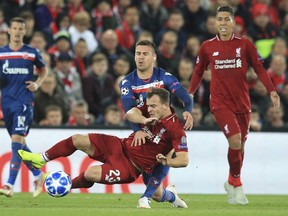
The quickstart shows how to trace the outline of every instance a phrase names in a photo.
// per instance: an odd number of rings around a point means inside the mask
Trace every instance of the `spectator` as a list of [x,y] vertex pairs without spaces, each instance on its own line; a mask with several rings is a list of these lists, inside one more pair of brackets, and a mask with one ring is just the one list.
[[49,72],[46,78],[40,88],[35,94],[34,115],[34,120],[38,125],[41,120],[45,118],[46,115],[45,110],[48,106],[52,105],[56,105],[60,107],[61,108],[62,116],[62,124],[66,123],[68,119],[68,115],[70,108],[69,102],[68,98],[62,89],[58,87],[57,86],[56,78],[54,73],[50,72]]
[[80,38],[76,44],[74,46],[74,52],[75,56],[74,61],[74,66],[75,66],[77,71],[82,79],[85,77],[87,72],[89,61],[88,45],[87,43],[84,39]]
[[124,9],[124,13],[122,25],[118,27],[115,31],[117,35],[119,44],[123,47],[127,49],[131,49],[134,46],[141,31],[141,29],[139,23],[139,11],[137,7],[132,5],[133,6],[129,6]]
[[281,55],[285,57],[286,64],[287,62],[288,64],[287,57],[287,43],[284,38],[280,37],[278,37],[275,39],[275,43],[272,45],[272,49],[270,55],[265,59],[264,64],[264,65],[266,69],[269,68],[270,64],[271,64],[272,56],[277,55]]
[[202,109],[200,105],[196,103],[196,105],[195,103],[192,110],[193,124],[193,128],[198,128],[203,126],[202,120],[203,116],[203,114]]
[[196,35],[201,36],[203,33],[203,28],[206,22],[208,15],[208,14],[200,5],[200,0],[186,0],[185,4],[182,8],[183,13],[184,17],[184,30],[187,34],[192,35]]
[[176,32],[178,37],[177,46],[177,51],[182,52],[186,44],[187,37],[185,32],[184,32],[182,28],[184,24],[184,18],[181,10],[177,9],[174,9],[170,11],[168,19],[165,26],[164,24],[164,26],[156,36],[156,38],[155,40],[157,45],[159,45],[161,39],[164,33],[165,32],[169,30],[175,31],[175,34]]
[[23,11],[19,16],[23,18],[26,22],[26,33],[23,40],[24,40],[24,43],[29,44],[33,35],[35,28],[34,30],[35,24],[35,19],[33,13],[30,11]]
[[115,105],[110,105],[105,109],[104,116],[104,125],[107,126],[116,126],[120,127],[124,126],[124,122],[121,117],[121,111],[119,107]]
[[252,103],[251,115],[250,122],[250,127],[252,131],[261,131],[262,129],[262,124],[263,124],[260,114],[259,109],[257,105],[253,105]]
[[191,60],[187,58],[183,58],[185,59],[181,59],[178,67],[178,76],[176,76],[180,82],[186,81],[190,82],[193,69],[194,69],[193,64]]
[[89,29],[91,25],[91,20],[89,15],[88,12],[84,11],[82,11],[77,13],[76,13],[74,18],[73,20],[73,24],[70,26],[68,31],[69,31],[71,38],[72,45],[74,46],[80,38],[82,38],[88,43],[89,43],[88,49],[90,54],[95,51],[98,46],[98,42],[95,37],[94,33],[90,30]]
[[133,0],[118,0],[115,5],[114,5],[112,9],[117,21],[117,24],[120,25],[122,24],[123,17],[124,11],[125,8],[131,5],[132,1]]
[[47,42],[43,33],[39,31],[34,31],[30,41],[30,45],[33,47],[38,49],[41,53],[46,52],[46,50]]
[[71,110],[67,126],[89,126],[94,124],[95,120],[94,116],[88,112],[88,107],[87,103],[83,100],[79,100],[74,102],[71,107]]
[[195,36],[190,36],[187,40],[186,44],[186,48],[184,49],[182,54],[182,58],[186,58],[191,59],[194,65],[196,64],[196,60],[198,55],[198,52],[200,48],[200,41],[199,37]]
[[60,107],[56,105],[50,105],[46,107],[45,112],[45,119],[41,120],[39,123],[40,126],[61,126],[62,124],[62,119],[63,119],[61,107]]
[[209,69],[205,71],[203,75],[203,78],[198,89],[195,93],[194,96],[194,101],[197,103],[201,106],[204,117],[210,112],[209,110],[210,92],[211,74],[211,70]]
[[108,60],[104,54],[99,53],[92,56],[91,71],[88,76],[83,79],[83,89],[84,97],[88,104],[89,112],[97,118],[97,122],[103,122],[104,110],[110,105],[116,103],[116,94],[114,90],[114,78],[108,72]]
[[157,57],[157,62],[158,66],[171,73],[176,76],[180,58],[181,60],[181,53],[180,53],[176,50],[178,38],[177,34],[173,31],[168,31],[164,33],[159,46],[158,48]]
[[288,80],[287,74],[286,72],[287,68],[286,59],[284,56],[280,55],[274,55],[271,62],[270,67],[267,71],[268,74],[275,88],[278,93],[282,92],[283,86]]
[[71,105],[74,101],[83,100],[82,86],[80,77],[79,72],[77,72],[75,67],[72,67],[73,57],[67,52],[63,53],[60,53],[59,57],[58,57],[54,71],[56,74],[57,82],[59,87],[64,91],[68,98]]
[[148,31],[152,33],[154,38],[162,27],[166,21],[168,17],[168,13],[165,7],[161,6],[161,0],[147,0],[144,2],[142,2],[140,16],[140,25],[143,29]]
[[[242,0],[229,0],[229,4],[234,10],[234,14],[235,18],[240,16],[243,21],[243,26],[248,26],[252,21],[251,15],[248,10],[246,6],[244,5]],[[237,20],[238,19],[235,19],[235,23]]]
[[203,33],[201,39],[202,41],[207,40],[213,38],[217,34],[216,23],[216,17],[213,15],[208,15],[207,19],[204,26],[203,27]]
[[255,82],[254,86],[252,88],[249,93],[250,93],[251,103],[257,105],[259,108],[259,110],[261,118],[265,117],[266,114],[270,103],[270,98],[267,94],[267,91],[265,87],[261,82],[261,81],[257,79]]
[[287,124],[288,122],[288,82],[286,82],[283,87],[282,91],[280,95],[281,101],[283,105],[284,109],[284,120]]
[[55,21],[58,14],[62,12],[62,9],[64,5],[63,2],[63,0],[56,0],[52,1],[48,0],[39,0],[36,7],[34,14],[35,14],[36,26],[36,30],[43,31],[48,31],[53,21]]
[[96,38],[99,40],[101,37],[101,35],[105,30],[110,29],[114,29],[118,26],[116,18],[112,9],[112,6],[110,1],[108,0],[98,0],[96,4],[96,6],[91,12],[91,13],[93,20],[93,28],[96,35]]
[[70,37],[69,33],[65,31],[61,31],[56,34],[55,40],[55,44],[51,47],[49,48],[47,52],[51,55],[52,64],[50,65],[53,67],[55,66],[58,56],[59,58],[60,53],[64,53],[69,52],[72,56],[71,44]]
[[76,13],[80,12],[85,10],[85,8],[82,2],[84,0],[69,0],[69,1],[66,5],[65,9],[64,10],[68,12],[69,18],[71,20],[73,20]]
[[118,43],[118,38],[114,30],[107,30],[101,35],[100,45],[99,50],[98,48],[97,53],[102,53],[107,57],[109,65],[109,70],[108,70],[111,75],[113,74],[113,65],[116,60],[122,55],[126,55],[129,60],[130,64],[130,69],[135,67],[134,58],[130,52],[126,49],[122,48]]
[[279,108],[276,108],[276,109],[271,105],[270,105],[267,111],[266,120],[263,126],[263,129],[283,128],[288,126],[287,125],[284,121],[284,112],[282,104]]
[[8,30],[8,25],[5,21],[4,12],[2,8],[0,6],[0,32],[7,32]]
[[130,63],[128,59],[125,55],[123,55],[121,56],[117,59],[113,65],[114,73],[114,77],[116,78],[123,75],[126,76],[129,72],[130,67]]
[[54,35],[58,33],[60,31],[68,31],[69,28],[71,24],[72,18],[70,18],[69,14],[66,12],[61,12],[61,14],[60,12],[56,18],[55,23],[54,21],[53,26],[51,26],[53,34]]
[[245,24],[243,18],[239,16],[235,16],[235,28],[234,32],[236,36],[241,37],[246,36],[247,32]]
[[251,12],[253,20],[253,22],[248,26],[247,30],[248,36],[250,36],[254,42],[258,51],[263,59],[266,59],[269,55],[271,51],[272,46],[275,40],[279,35],[280,37],[280,32],[278,28],[269,21],[269,14],[268,7],[264,4],[255,4],[252,9]]
[[9,40],[7,32],[0,32],[0,47],[7,45],[9,42]]

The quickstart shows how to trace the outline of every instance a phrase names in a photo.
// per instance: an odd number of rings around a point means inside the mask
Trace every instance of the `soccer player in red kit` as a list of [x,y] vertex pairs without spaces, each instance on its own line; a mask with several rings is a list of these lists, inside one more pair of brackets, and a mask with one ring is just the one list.
[[229,204],[248,204],[248,201],[244,193],[240,176],[244,155],[244,145],[248,134],[251,109],[251,105],[249,96],[248,85],[246,78],[246,74],[249,67],[252,67],[257,74],[260,81],[263,83],[270,94],[270,98],[275,108],[280,106],[280,100],[262,64],[262,60],[252,42],[247,39],[236,37],[233,32],[234,25],[235,26],[233,9],[229,6],[221,6],[217,9],[216,16],[216,25],[218,33],[215,37],[204,42],[201,46],[190,84],[189,93],[193,95],[199,86],[204,72],[209,65],[212,75],[210,87],[210,109],[216,120],[219,126],[228,140],[229,147],[228,152],[228,162],[230,167],[228,181],[224,183],[224,187],[227,192]]
[[[101,165],[92,166],[72,180],[72,188],[91,188],[95,182],[105,184],[112,184],[129,183],[135,181],[142,172],[151,173],[156,165],[160,163],[166,166],[175,167],[186,167],[188,164],[188,150],[186,136],[182,123],[177,117],[174,111],[170,107],[170,95],[168,91],[162,88],[150,88],[147,93],[146,107],[138,108],[134,107],[125,114],[128,120],[141,125],[144,131],[151,136],[144,145],[133,146],[132,143],[135,133],[132,133],[128,138],[122,139],[114,136],[96,133],[83,135],[75,135],[61,141],[48,150],[41,154],[30,153],[22,150],[17,151],[20,157],[23,161],[30,161],[35,168],[40,168],[47,162],[59,157],[66,157],[73,154],[77,149],[87,153],[89,157],[104,163]],[[174,195],[173,202],[183,202],[175,193]],[[177,157],[171,158],[174,151]]]

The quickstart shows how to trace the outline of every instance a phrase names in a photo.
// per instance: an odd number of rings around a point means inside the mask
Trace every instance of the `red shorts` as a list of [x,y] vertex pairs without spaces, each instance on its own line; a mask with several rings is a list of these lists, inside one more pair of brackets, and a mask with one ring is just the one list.
[[235,113],[229,110],[216,110],[212,112],[219,126],[223,132],[227,139],[233,135],[240,133],[241,135],[241,139],[242,143],[245,143],[249,131],[250,113]]
[[119,137],[102,134],[98,134],[94,133],[95,134],[89,134],[90,143],[95,147],[94,154],[91,158],[98,161],[104,163],[100,166],[102,167],[101,183],[106,184],[114,184],[129,183],[134,181],[138,178],[141,173],[134,167],[130,161],[125,155],[121,141]]

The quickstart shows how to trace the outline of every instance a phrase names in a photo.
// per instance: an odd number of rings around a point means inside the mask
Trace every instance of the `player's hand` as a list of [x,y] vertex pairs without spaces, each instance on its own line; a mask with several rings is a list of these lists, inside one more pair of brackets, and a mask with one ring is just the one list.
[[143,144],[145,144],[146,140],[146,136],[148,138],[152,138],[151,135],[148,134],[141,130],[140,130],[136,132],[135,133],[134,138],[131,144],[131,146],[139,146]]
[[271,93],[270,91],[270,97],[273,104],[274,108],[279,108],[280,106],[280,98],[276,91],[272,91]]
[[183,113],[183,118],[185,121],[184,129],[187,130],[192,130],[193,126],[193,118],[190,112],[186,111],[184,112]]
[[36,82],[30,81],[28,81],[24,82],[28,85],[26,87],[29,91],[33,92],[37,91],[39,87],[39,86]]
[[161,155],[160,153],[156,155],[156,159],[158,163],[160,163],[165,166],[167,165],[167,157],[162,154]]
[[158,118],[152,117],[148,118],[147,117],[143,123],[145,125],[154,125],[159,121]]

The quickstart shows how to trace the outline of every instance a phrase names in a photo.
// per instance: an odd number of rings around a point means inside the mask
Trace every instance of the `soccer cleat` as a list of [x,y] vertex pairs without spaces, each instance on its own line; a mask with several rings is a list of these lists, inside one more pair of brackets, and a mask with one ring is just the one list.
[[227,193],[227,200],[228,204],[236,204],[234,197],[234,186],[230,184],[227,182],[224,183],[224,188]]
[[248,200],[245,195],[243,189],[243,187],[241,186],[234,188],[234,199],[237,204],[241,204],[243,205],[248,204]]
[[12,197],[13,195],[13,189],[8,186],[9,185],[4,185],[0,190],[0,195],[5,195],[7,197]]
[[31,162],[33,167],[36,169],[40,169],[41,167],[45,165],[46,162],[43,160],[41,154],[32,153],[22,150],[18,150],[18,154],[20,158],[24,161],[29,162]]
[[166,191],[167,190],[171,192],[175,195],[175,200],[172,204],[173,207],[180,208],[188,208],[187,204],[181,199],[179,197],[176,191],[175,185],[169,185],[166,187]]
[[143,197],[139,199],[138,202],[137,208],[151,208],[150,205],[151,201],[146,197]]
[[33,197],[36,197],[40,195],[42,191],[42,186],[46,178],[46,175],[45,174],[41,172],[41,177],[37,180],[34,181],[34,183],[35,189],[33,193]]

